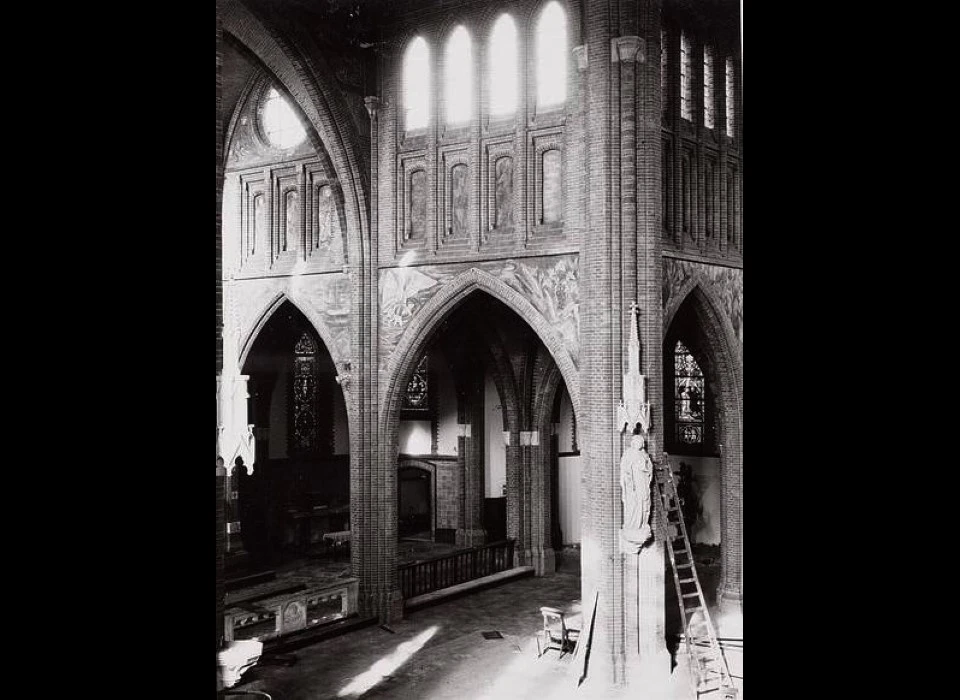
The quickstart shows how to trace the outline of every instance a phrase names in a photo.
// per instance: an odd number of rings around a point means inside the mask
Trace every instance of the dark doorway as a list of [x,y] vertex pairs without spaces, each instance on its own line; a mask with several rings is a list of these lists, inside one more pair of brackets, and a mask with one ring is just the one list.
[[399,511],[400,515],[399,530],[400,537],[432,540],[432,498],[431,479],[429,471],[414,467],[404,467],[399,470]]

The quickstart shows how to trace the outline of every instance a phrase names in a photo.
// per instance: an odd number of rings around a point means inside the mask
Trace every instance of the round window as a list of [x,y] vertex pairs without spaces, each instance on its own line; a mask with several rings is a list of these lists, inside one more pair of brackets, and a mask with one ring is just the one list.
[[285,149],[293,148],[301,143],[306,136],[305,130],[293,109],[287,101],[275,88],[271,87],[265,95],[262,103],[260,115],[262,133],[269,143],[278,148]]

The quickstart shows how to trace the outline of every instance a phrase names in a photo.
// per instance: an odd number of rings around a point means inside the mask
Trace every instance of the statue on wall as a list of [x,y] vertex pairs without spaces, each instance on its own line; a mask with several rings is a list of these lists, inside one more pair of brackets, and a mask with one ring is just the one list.
[[653,469],[652,460],[646,451],[644,437],[650,428],[650,404],[645,399],[645,378],[640,372],[640,346],[637,327],[638,309],[636,302],[631,302],[630,338],[627,349],[628,359],[628,371],[623,375],[622,398],[617,409],[617,422],[620,432],[630,427],[633,433],[628,447],[624,450],[620,464],[621,497],[623,505],[623,524],[620,534],[620,549],[622,553],[638,554],[653,534],[649,524],[651,513],[651,484]]
[[459,237],[467,235],[467,219],[469,204],[469,195],[467,179],[467,166],[461,163],[453,166],[451,173],[451,218],[449,232],[449,237]]
[[621,432],[626,429],[639,423],[642,434],[648,433],[650,422],[650,404],[645,399],[645,377],[640,372],[640,345],[637,332],[637,323],[638,309],[635,301],[631,305],[631,314],[630,339],[628,347],[628,371],[623,376],[623,397],[617,409],[617,420]]
[[407,224],[404,230],[404,240],[419,239],[425,237],[426,227],[426,207],[427,195],[426,190],[427,184],[426,171],[421,168],[412,172],[409,176],[409,212]]
[[335,203],[332,194],[332,188],[328,185],[322,185],[317,190],[317,214],[315,222],[315,231],[312,249],[325,248],[332,242],[336,213]]
[[623,505],[623,527],[620,534],[620,552],[636,554],[650,538],[652,533],[649,523],[651,511],[651,483],[653,468],[652,461],[645,448],[645,442],[642,435],[634,434],[631,439],[629,447],[625,450],[621,459],[620,470],[621,497]]
[[508,156],[503,156],[496,161],[495,214],[495,227],[500,229],[513,226],[513,160]]

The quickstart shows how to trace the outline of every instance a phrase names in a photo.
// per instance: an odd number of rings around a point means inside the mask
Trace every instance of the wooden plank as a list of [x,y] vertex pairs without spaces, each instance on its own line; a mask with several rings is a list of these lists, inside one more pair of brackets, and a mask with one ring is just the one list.
[[579,687],[585,679],[587,674],[587,667],[597,609],[599,591],[595,588],[592,596],[592,603],[589,608],[589,613],[588,618],[584,619],[583,629],[577,643],[574,654],[574,663],[579,665],[577,685]]

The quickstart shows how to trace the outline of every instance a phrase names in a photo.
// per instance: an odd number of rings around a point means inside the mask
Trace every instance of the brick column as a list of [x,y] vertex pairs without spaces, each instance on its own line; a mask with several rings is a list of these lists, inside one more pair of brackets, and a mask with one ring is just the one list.
[[[636,169],[636,299],[641,310],[638,327],[641,348],[641,371],[647,378],[647,396],[652,405],[651,428],[647,437],[647,448],[656,465],[661,464],[663,452],[663,419],[664,413],[662,375],[662,225],[661,221],[662,187],[662,99],[659,72],[659,53],[661,0],[641,0],[638,7],[641,45],[646,59],[637,62]],[[665,645],[665,545],[656,526],[658,513],[655,508],[653,518],[655,539],[641,550],[638,560],[638,676],[632,684],[663,684],[670,671],[670,657]]]
[[[660,122],[659,61],[649,63],[647,46],[659,46],[659,3],[655,0],[644,0],[614,16],[606,3],[586,3],[587,68],[585,72],[588,118],[589,218],[581,250],[582,281],[581,300],[581,401],[583,408],[581,452],[584,472],[582,555],[582,594],[586,619],[595,591],[599,594],[587,680],[596,687],[625,686],[650,687],[655,675],[670,672],[664,637],[664,566],[662,542],[652,541],[637,554],[621,554],[617,537],[623,520],[619,476],[619,460],[630,436],[619,434],[614,408],[622,396],[622,373],[626,371],[631,302],[636,300],[640,308],[641,372],[648,378],[647,397],[653,407],[652,427],[648,439],[648,452],[656,459],[662,448],[661,332],[660,289]],[[612,34],[614,25],[622,35]]]
[[589,184],[586,200],[586,219],[580,254],[581,276],[581,357],[580,376],[582,416],[582,429],[581,584],[585,628],[591,614],[594,595],[598,596],[586,682],[601,689],[622,683],[624,669],[622,559],[617,550],[617,532],[620,525],[620,504],[617,489],[620,442],[615,430],[614,406],[619,397],[618,362],[614,361],[619,352],[619,268],[613,268],[612,257],[619,254],[619,245],[614,242],[612,199],[612,125],[610,40],[613,19],[608,3],[589,1],[584,6],[585,59],[578,62],[581,79],[580,95],[585,104],[586,179]]
[[394,445],[386,445],[386,439],[379,435],[378,342],[379,335],[377,259],[379,164],[378,154],[380,98],[372,96],[364,99],[370,121],[371,171],[371,193],[370,230],[361,237],[362,260],[350,262],[356,293],[357,342],[356,363],[349,388],[349,404],[355,412],[353,424],[358,428],[359,436],[351,435],[351,502],[352,562],[354,574],[360,579],[359,605],[363,614],[377,615],[383,623],[402,619],[402,604],[397,571],[397,537],[398,533],[397,492],[397,452]]
[[486,534],[483,525],[484,485],[484,375],[476,369],[478,365],[474,362],[468,361],[458,367],[458,468],[460,472],[460,512],[456,537],[456,545],[467,547],[482,545],[486,540]]
[[[222,334],[223,320],[222,291],[222,210],[223,162],[222,84],[221,74],[223,57],[220,6],[218,1],[216,8],[216,260],[216,365],[218,393],[223,361]],[[223,618],[225,589],[223,554],[226,536],[223,510],[224,492],[223,481],[226,474],[222,459],[218,458],[215,493],[216,505],[216,535],[215,539],[216,557],[216,646],[219,651],[223,636]],[[216,434],[218,450],[219,449],[219,414]]]
[[531,563],[534,567],[536,576],[541,576],[554,573],[556,569],[556,558],[552,543],[552,465],[554,440],[553,439],[553,426],[548,413],[538,429],[529,433],[529,450],[531,455],[532,483],[530,511],[531,515]]
[[504,431],[509,440],[505,448],[506,486],[506,528],[507,538],[515,540],[516,544],[514,550],[514,566],[528,563],[524,559],[522,549],[523,538],[522,533],[523,515],[521,511],[522,471],[522,460],[519,435],[519,431]]
[[[718,600],[721,619],[719,623],[723,633],[731,636],[742,635],[742,437],[740,433],[740,398],[731,387],[725,390],[725,408],[722,418],[724,425],[724,440],[721,446],[721,496],[723,500],[721,511],[722,544],[721,549],[721,580],[718,591]],[[731,378],[735,373],[731,367],[723,376]]]

